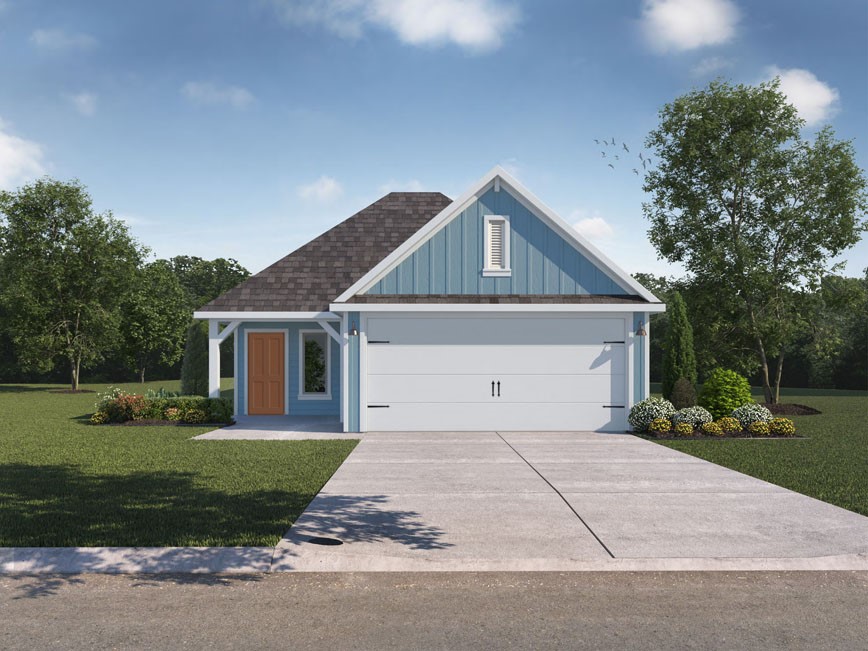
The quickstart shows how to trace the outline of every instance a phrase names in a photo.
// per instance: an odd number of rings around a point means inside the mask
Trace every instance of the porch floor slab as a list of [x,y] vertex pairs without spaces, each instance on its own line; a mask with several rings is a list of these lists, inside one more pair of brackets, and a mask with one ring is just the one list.
[[331,416],[248,416],[237,418],[235,424],[194,437],[195,440],[291,440],[360,439],[362,434],[344,432],[339,419]]

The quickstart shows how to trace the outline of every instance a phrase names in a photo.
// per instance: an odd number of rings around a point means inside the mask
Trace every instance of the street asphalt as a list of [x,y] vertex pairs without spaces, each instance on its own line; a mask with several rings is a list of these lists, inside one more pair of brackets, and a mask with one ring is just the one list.
[[865,649],[868,641],[868,572],[761,573],[757,572],[663,573],[418,573],[301,573],[240,576],[212,575],[134,575],[0,576],[0,648],[4,649],[337,649],[692,649]]

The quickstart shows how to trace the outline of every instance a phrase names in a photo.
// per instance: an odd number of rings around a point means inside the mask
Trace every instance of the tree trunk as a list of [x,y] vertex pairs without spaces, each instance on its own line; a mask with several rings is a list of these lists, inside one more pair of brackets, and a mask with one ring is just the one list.
[[783,349],[779,354],[777,362],[776,375],[774,391],[774,404],[778,403],[780,399],[780,387],[782,375],[782,371],[784,360],[784,354]]
[[757,348],[761,361],[763,387],[764,395],[766,403],[773,403],[773,397],[770,379],[768,360],[766,354],[761,338],[757,335]]
[[78,391],[79,385],[80,362],[80,358],[77,357],[72,360],[71,367],[71,387],[72,391]]
[[143,365],[139,370],[140,379],[140,383],[144,384],[145,380],[145,368]]

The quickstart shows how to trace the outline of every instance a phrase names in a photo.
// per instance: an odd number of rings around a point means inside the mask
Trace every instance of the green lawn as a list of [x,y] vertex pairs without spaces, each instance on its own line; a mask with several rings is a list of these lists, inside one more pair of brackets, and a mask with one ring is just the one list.
[[[742,439],[658,441],[658,443],[862,514],[868,516],[868,392],[800,389],[782,389],[781,401],[807,405],[822,411],[821,415],[794,417],[798,435],[807,439],[746,440]],[[756,394],[757,399],[761,401],[761,393]]]
[[[355,446],[356,441],[190,441],[191,437],[214,427],[132,427],[88,425],[86,418],[93,410],[96,394],[56,394],[48,390],[65,387],[41,385],[0,385],[0,546],[201,546],[274,545]],[[178,382],[156,382],[143,385],[118,385],[130,391],[143,392],[147,387],[177,390]],[[85,385],[81,388],[103,391],[105,385]]]

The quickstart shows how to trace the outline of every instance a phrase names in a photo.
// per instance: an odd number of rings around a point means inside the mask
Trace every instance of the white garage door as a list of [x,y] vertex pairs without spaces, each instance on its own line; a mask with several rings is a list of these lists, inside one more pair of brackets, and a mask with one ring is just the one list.
[[626,430],[625,322],[623,318],[534,317],[496,318],[474,317],[441,318],[371,317],[367,323],[367,431],[591,430],[620,431]]

